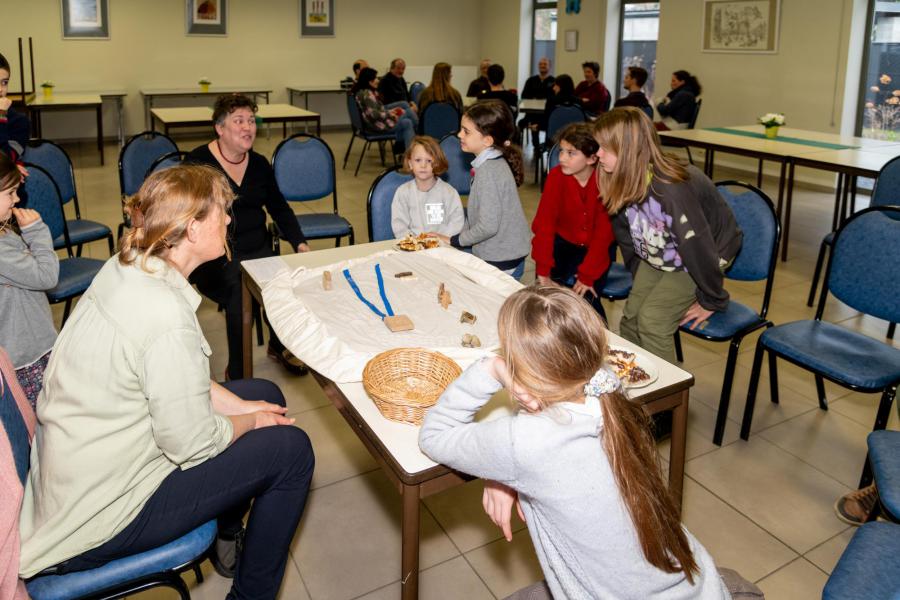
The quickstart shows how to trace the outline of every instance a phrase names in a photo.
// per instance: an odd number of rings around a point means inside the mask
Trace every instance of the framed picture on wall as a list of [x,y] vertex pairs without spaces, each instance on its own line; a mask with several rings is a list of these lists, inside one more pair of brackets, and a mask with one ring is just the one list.
[[224,36],[227,34],[227,0],[186,0],[186,35]]
[[108,0],[61,0],[63,39],[109,39],[109,19]]
[[334,0],[299,0],[300,6],[300,33],[301,37],[327,37],[335,35],[334,20]]
[[702,51],[707,52],[732,53],[777,53],[778,49],[780,5],[780,0],[705,0],[704,4],[702,38]]

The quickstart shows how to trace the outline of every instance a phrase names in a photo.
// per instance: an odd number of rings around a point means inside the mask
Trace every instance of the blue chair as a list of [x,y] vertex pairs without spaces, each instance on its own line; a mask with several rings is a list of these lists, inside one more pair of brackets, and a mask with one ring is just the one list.
[[28,206],[40,213],[43,222],[48,226],[53,239],[63,238],[68,257],[59,261],[59,275],[57,285],[46,293],[50,304],[66,302],[62,321],[64,325],[69,315],[73,299],[83,293],[90,285],[94,277],[104,265],[105,261],[90,258],[76,257],[73,252],[70,236],[63,210],[63,206],[58,187],[49,173],[37,164],[25,163],[30,173],[23,184],[28,194]]
[[823,590],[822,600],[897,600],[900,595],[900,525],[886,522],[873,522],[865,524],[857,530],[832,571]]
[[[76,188],[74,170],[70,158],[63,148],[48,140],[34,139],[28,142],[23,157],[24,161],[39,165],[49,172],[59,189],[64,204],[72,202],[74,206],[75,219],[66,220],[71,243],[75,245],[77,257],[81,255],[83,244],[106,239],[108,244],[110,256],[114,253],[114,243],[111,229],[102,223],[81,218],[80,205]],[[65,247],[66,241],[60,237],[54,239],[54,248],[59,249]]]
[[[164,546],[135,555],[112,561],[99,568],[62,575],[39,575],[26,582],[27,593],[35,600],[111,599],[129,596],[150,588],[163,586],[175,589],[182,600],[189,600],[191,594],[179,574],[192,568],[201,582],[202,577],[198,566],[205,558],[216,536],[216,522],[212,520]],[[30,406],[16,402],[15,395],[23,396],[5,351],[0,350],[0,418],[12,451],[12,455],[20,481],[24,485],[28,473],[31,441],[23,411],[31,411]],[[33,413],[26,419],[34,423]],[[4,493],[2,503],[9,496]]]
[[[349,244],[354,245],[354,230],[349,221],[338,214],[338,205],[334,157],[330,148],[321,138],[303,133],[298,133],[282,141],[275,150],[272,160],[276,182],[285,199],[290,202],[303,202],[321,199],[331,195],[333,202],[333,211],[329,213],[309,213],[296,215],[297,221],[305,237],[310,240],[334,238],[336,247],[340,245],[340,237],[349,236]],[[280,235],[273,222],[273,237],[276,252]]]
[[546,136],[545,141],[540,147],[535,150],[536,159],[535,168],[535,181],[540,183],[543,190],[543,156],[550,148],[552,144],[556,143],[555,137],[564,127],[572,123],[583,122],[587,120],[587,116],[581,107],[573,104],[565,104],[554,107],[548,116]]
[[624,300],[629,296],[633,283],[633,278],[629,269],[624,265],[618,262],[612,262],[607,275],[607,279],[601,291],[601,296],[611,301]]
[[[824,321],[822,317],[828,292],[846,304],[863,313],[894,322],[900,320],[900,239],[900,207],[869,207],[850,218],[836,233],[819,303],[814,320],[797,321],[766,329],[757,342],[740,436],[746,440],[749,436],[763,353],[768,350],[772,402],[778,402],[778,394],[775,356],[780,357],[814,373],[819,402],[822,409],[827,409],[823,377],[841,386],[863,393],[882,393],[873,430],[884,430],[900,380],[900,350],[864,335]],[[867,463],[859,486],[864,487],[872,478]]]
[[880,515],[895,523],[900,523],[900,431],[879,430],[871,432],[867,437],[868,455],[868,465],[871,470],[878,495],[878,501],[868,520],[873,521]]
[[548,153],[547,168],[547,172],[552,169],[559,164],[559,159],[560,147],[558,143],[555,143]]
[[145,131],[131,137],[122,148],[119,155],[118,166],[120,189],[123,211],[123,222],[118,226],[117,239],[120,239],[125,227],[130,227],[130,219],[124,209],[125,200],[136,193],[142,184],[149,168],[157,158],[165,154],[178,151],[177,146],[173,140],[162,133],[151,131]]
[[409,91],[412,102],[418,104],[420,95],[425,88],[425,84],[419,81],[414,81],[410,86]]
[[[759,189],[747,184],[734,181],[724,181],[716,184],[718,191],[729,205],[744,235],[741,249],[726,273],[724,278],[741,281],[766,281],[761,307],[758,312],[734,300],[730,300],[726,311],[714,313],[705,323],[692,330],[687,326],[681,326],[680,331],[709,341],[730,342],[713,439],[715,445],[721,445],[726,423],[737,357],[742,339],[750,333],[764,327],[771,327],[772,323],[766,318],[768,307],[772,292],[778,245],[780,240],[780,224],[770,198]],[[676,330],[675,337],[676,356],[679,361],[683,361],[680,333]]]
[[471,163],[476,158],[474,154],[463,152],[461,148],[460,141],[455,135],[448,135],[440,140],[440,146],[446,157],[448,162],[448,171],[440,176],[446,181],[458,192],[460,196],[467,196],[470,192],[472,179],[471,170],[472,168]]
[[369,191],[367,201],[367,216],[369,240],[371,242],[394,239],[395,237],[391,225],[391,208],[395,192],[399,186],[413,179],[412,174],[402,174],[395,165],[386,170],[375,179]]
[[[882,167],[876,180],[871,195],[870,206],[900,205],[900,197],[897,192],[900,187],[900,155],[891,160]],[[823,239],[820,246],[807,302],[807,306],[812,306],[815,294],[817,289],[826,251],[833,243],[835,232],[830,232]],[[889,340],[894,338],[896,322],[891,321],[886,336]]]
[[190,153],[183,151],[175,151],[163,155],[154,160],[153,162],[146,172],[145,178],[158,170],[162,170],[183,164]]
[[455,134],[459,131],[461,117],[457,109],[452,104],[445,102],[435,102],[427,105],[420,116],[419,123],[419,132],[423,135],[431,136],[437,140],[442,140],[445,136]]
[[357,101],[352,94],[347,94],[347,105],[352,131],[351,139],[348,145],[343,162],[342,169],[345,169],[352,147],[354,140],[357,138],[364,140],[364,146],[353,176],[357,176],[363,158],[371,142],[377,142],[380,154],[382,166],[385,166],[385,157],[384,144],[395,140],[396,136],[393,130],[385,132],[376,132],[365,128]]

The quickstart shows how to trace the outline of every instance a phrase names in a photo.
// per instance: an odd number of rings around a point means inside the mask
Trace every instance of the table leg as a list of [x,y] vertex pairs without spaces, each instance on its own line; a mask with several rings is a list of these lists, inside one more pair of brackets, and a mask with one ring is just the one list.
[[850,181],[850,211],[848,217],[853,215],[856,211],[856,200],[857,192],[858,176],[853,175]]
[[790,224],[792,201],[792,194],[794,182],[795,164],[791,162],[789,169],[787,188],[787,192],[783,223],[782,250],[782,262],[787,260],[788,245],[790,230]]
[[707,176],[711,178],[713,177],[714,165],[714,149],[707,149],[706,154],[706,163],[705,168]]
[[851,177],[848,173],[844,178],[841,194],[840,224],[843,225],[847,218],[849,197],[850,181]]
[[152,128],[153,124],[151,115],[152,101],[152,95],[145,95],[144,98],[145,125],[145,129],[153,130]]
[[844,173],[840,172],[838,176],[835,195],[835,201],[832,226],[831,231],[836,231],[840,222],[841,200],[841,196],[844,178]]
[[117,119],[117,132],[120,148],[124,146],[124,121],[123,114],[124,110],[123,103],[123,99],[120,95],[116,97]]
[[102,113],[102,101],[101,104],[97,106],[96,112],[97,118],[97,134],[98,148],[100,155],[101,165],[105,165],[104,148],[103,132]]
[[321,137],[321,119],[320,117],[316,117],[315,124],[316,122],[316,133],[317,137]]
[[669,491],[674,501],[679,515],[681,514],[685,457],[687,423],[689,404],[689,390],[680,391],[682,401],[673,410],[672,434],[670,440],[669,473]]
[[243,378],[251,378],[253,375],[252,350],[252,324],[253,320],[252,309],[252,301],[247,274],[242,271],[242,343],[243,365]]
[[303,93],[304,97],[304,105],[306,110],[309,110],[309,92],[305,92]]
[[403,484],[402,491],[401,550],[401,599],[406,600],[413,600],[418,598],[419,544],[419,485],[412,486]]

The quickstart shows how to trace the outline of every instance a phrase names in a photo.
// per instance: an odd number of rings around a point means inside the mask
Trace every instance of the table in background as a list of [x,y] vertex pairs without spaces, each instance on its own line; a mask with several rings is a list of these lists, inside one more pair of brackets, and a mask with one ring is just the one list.
[[251,96],[256,100],[260,96],[265,98],[265,103],[269,103],[269,96],[272,90],[259,87],[245,86],[211,86],[207,92],[197,87],[185,88],[146,88],[140,90],[144,103],[145,125],[149,130],[152,126],[152,118],[151,111],[154,99],[158,97],[189,97],[212,96],[217,97],[224,94],[239,93]]
[[289,104],[294,105],[294,94],[299,95],[303,97],[305,110],[309,110],[309,94],[335,94],[340,93],[345,94],[349,93],[349,89],[344,89],[338,84],[327,84],[325,85],[314,85],[292,86],[287,86],[287,91],[289,95]]
[[97,126],[97,145],[101,161],[101,165],[105,164],[103,141],[102,106],[102,99],[99,94],[75,93],[55,93],[48,98],[38,94],[27,104],[34,134],[37,138],[42,138],[42,112],[47,111],[88,110],[95,110]]
[[283,137],[287,138],[287,123],[292,122],[314,123],[316,128],[316,135],[321,136],[321,119],[319,113],[317,113],[288,104],[265,104],[258,107],[257,117],[261,118],[263,123],[268,123],[272,122],[276,123],[281,122],[283,126]]
[[546,100],[538,99],[522,99],[519,103],[519,114],[542,114],[545,112]]
[[[402,599],[418,598],[419,550],[419,500],[474,478],[432,461],[419,450],[418,441],[419,428],[390,421],[383,417],[365,391],[361,382],[337,383],[312,370],[312,375],[382,469],[401,495],[401,581]],[[253,377],[251,328],[252,322],[251,297],[263,305],[261,286],[272,277],[279,267],[294,269],[300,266],[315,268],[354,258],[362,257],[394,247],[396,240],[377,242],[241,262],[242,276],[244,378]],[[695,380],[691,374],[658,358],[659,378],[649,386],[632,392],[633,399],[641,404],[648,414],[673,410],[673,421],[669,463],[669,488],[680,514],[682,497],[689,391]],[[611,333],[610,341],[625,348],[634,346]]]
[[[213,110],[208,107],[175,107],[171,108],[151,108],[152,121],[150,129],[154,131],[158,121],[162,126],[167,136],[170,129],[180,127],[208,126],[212,125]],[[320,135],[320,115],[316,113],[285,104],[263,104],[258,107],[257,117],[264,123],[283,123],[283,137],[287,137],[287,122],[315,122],[317,135]]]

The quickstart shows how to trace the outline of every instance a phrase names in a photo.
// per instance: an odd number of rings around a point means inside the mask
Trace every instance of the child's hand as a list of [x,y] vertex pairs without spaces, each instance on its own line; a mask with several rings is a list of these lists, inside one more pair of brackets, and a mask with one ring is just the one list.
[[485,480],[483,496],[483,506],[486,513],[496,525],[500,527],[507,541],[512,541],[511,521],[512,507],[515,503],[520,519],[524,522],[525,518],[518,500],[517,492],[512,488],[491,480]]
[[445,244],[449,244],[450,242],[450,238],[449,236],[433,232],[429,232],[427,237],[433,237],[438,239]]
[[595,290],[590,286],[584,284],[579,281],[576,281],[573,287],[573,291],[583,297],[585,297],[588,292],[595,297],[597,295]]
[[548,276],[537,276],[536,278],[539,285],[544,286],[552,286],[557,284]]
[[702,307],[698,302],[694,302],[689,308],[680,322],[679,325],[684,325],[693,321],[690,329],[693,330],[699,325],[701,325],[714,314],[714,311],[710,311]]
[[24,165],[17,163],[16,166],[18,170],[22,176],[27,178],[29,175],[29,173],[27,169]]
[[20,208],[13,208],[12,211],[20,228],[24,228],[31,224],[40,220],[41,218],[40,214],[36,211],[32,209]]

